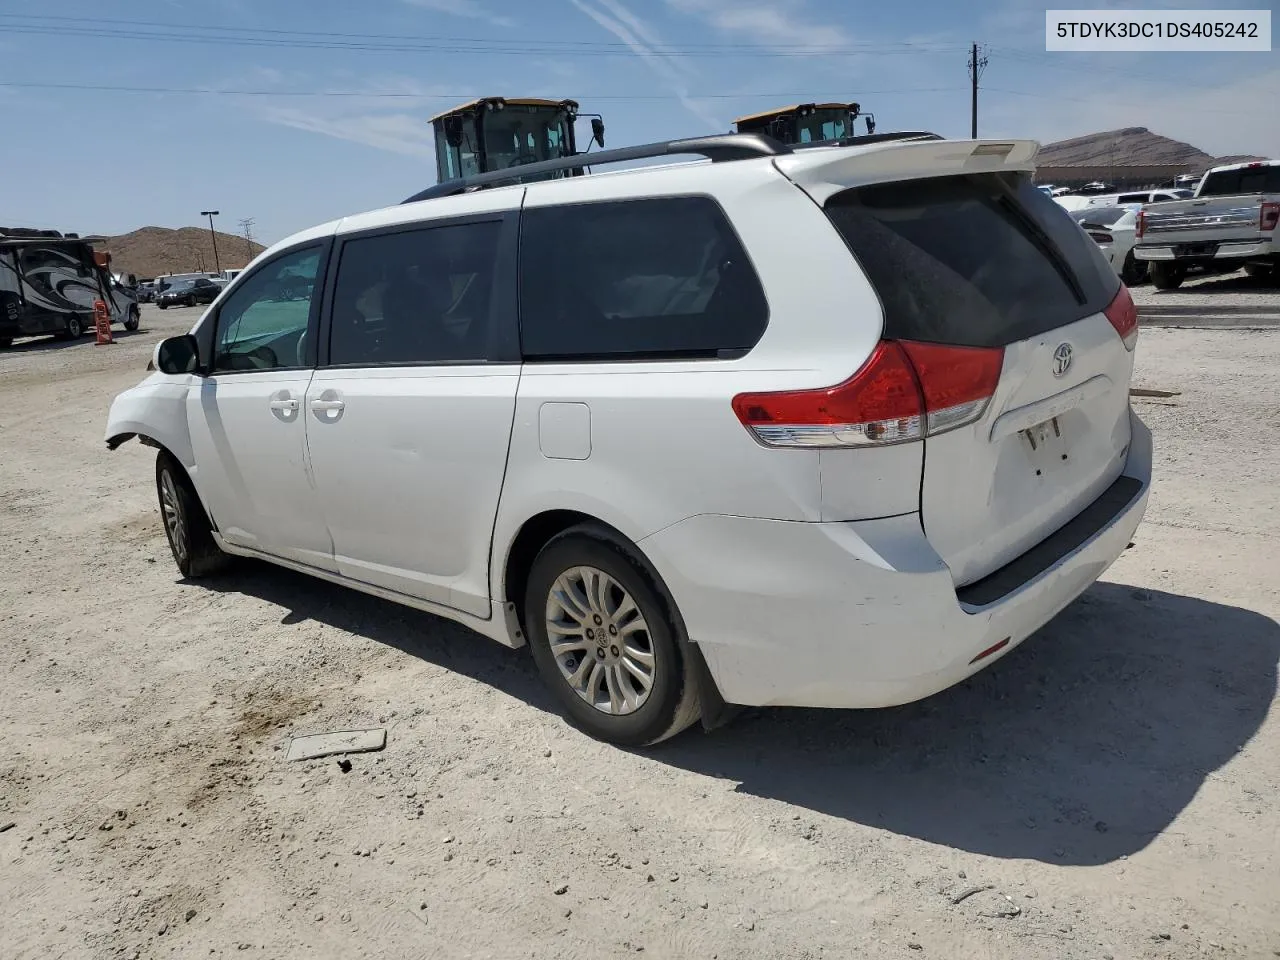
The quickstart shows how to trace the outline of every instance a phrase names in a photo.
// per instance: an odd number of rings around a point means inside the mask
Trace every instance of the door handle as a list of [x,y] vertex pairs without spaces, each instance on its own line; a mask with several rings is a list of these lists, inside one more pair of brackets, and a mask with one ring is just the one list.
[[345,402],[341,400],[331,400],[313,399],[310,403],[311,408],[316,412],[338,411],[345,408]]
[[296,399],[278,399],[270,401],[269,406],[272,411],[295,412],[299,406],[299,401]]

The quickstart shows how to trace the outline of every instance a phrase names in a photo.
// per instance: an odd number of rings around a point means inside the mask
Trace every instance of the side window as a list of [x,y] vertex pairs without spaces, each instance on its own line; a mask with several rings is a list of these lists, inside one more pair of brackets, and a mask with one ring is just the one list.
[[737,356],[751,349],[765,332],[769,309],[758,277],[719,205],[706,197],[673,197],[528,209],[522,215],[519,276],[522,351],[527,359],[568,360],[680,359]]
[[323,249],[309,248],[288,253],[256,270],[242,282],[218,311],[213,368],[218,371],[246,371],[303,366],[303,350],[313,297],[320,295],[316,285]]
[[352,240],[343,244],[333,299],[329,363],[335,365],[416,364],[477,361],[487,359],[494,280],[501,230],[499,220],[438,226]]

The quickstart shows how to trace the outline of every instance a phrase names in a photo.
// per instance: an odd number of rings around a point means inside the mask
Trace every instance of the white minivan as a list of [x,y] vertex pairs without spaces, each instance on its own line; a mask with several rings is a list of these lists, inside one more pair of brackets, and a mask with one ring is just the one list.
[[[158,449],[156,477],[164,526],[180,571],[191,578],[216,573],[231,555],[256,557],[447,617],[512,647],[526,646],[571,720],[593,735],[620,744],[655,743],[698,720],[715,726],[733,704],[882,708],[945,689],[1006,654],[1090,586],[1127,546],[1148,502],[1151,435],[1130,410],[1128,391],[1138,330],[1133,301],[1092,240],[1031,181],[1036,143],[877,137],[844,146],[787,147],[759,135],[730,135],[591,154],[591,175],[546,179],[584,161],[569,158],[444,184],[397,206],[345,218],[295,235],[262,254],[185,335],[158,344],[152,375],[114,400],[105,436],[112,449],[133,436]],[[599,173],[611,161],[688,154],[704,160]]]

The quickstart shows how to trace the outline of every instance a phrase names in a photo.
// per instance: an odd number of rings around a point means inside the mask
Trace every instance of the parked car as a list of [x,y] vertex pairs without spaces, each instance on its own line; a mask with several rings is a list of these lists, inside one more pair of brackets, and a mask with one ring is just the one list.
[[156,295],[156,285],[154,281],[145,281],[138,285],[137,295],[138,301],[147,303],[154,302]]
[[1143,204],[1190,198],[1193,194],[1192,190],[1181,188],[1133,191],[1125,193],[1106,194],[1088,197],[1089,206],[1123,206],[1131,204]]
[[1271,160],[1225,165],[1209,170],[1198,185],[1194,198],[1151,205],[1143,210],[1137,221],[1135,257],[1149,262],[1153,284],[1160,289],[1174,289],[1183,283],[1189,270],[1197,268],[1220,272],[1243,268],[1253,275],[1280,279],[1280,161]]
[[[154,374],[113,401],[104,437],[112,449],[134,436],[157,448],[156,478],[165,531],[183,576],[212,576],[234,555],[255,557],[450,618],[511,647],[529,646],[540,673],[572,721],[593,735],[622,745],[655,743],[702,718],[714,727],[729,704],[872,708],[913,701],[953,685],[1009,652],[1082,592],[1126,549],[1147,505],[1152,441],[1128,399],[1138,328],[1134,302],[1095,244],[1031,183],[1036,145],[1029,141],[929,141],[793,148],[748,133],[592,153],[592,166],[694,153],[714,160],[510,185],[513,177],[563,172],[573,157],[440,184],[399,206],[329,222],[274,245],[186,334],[159,343]],[[305,299],[280,298],[299,277],[308,280]]]
[[1136,259],[1133,253],[1137,215],[1141,207],[1140,203],[1126,206],[1088,207],[1070,214],[1099,246],[1101,251],[1126,285],[1133,286],[1145,282],[1147,277],[1147,263]]
[[162,310],[172,306],[190,306],[212,303],[222,290],[222,285],[210,279],[202,277],[195,279],[176,280],[170,283],[156,298],[156,304]]
[[1055,195],[1054,200],[1070,213],[1091,207],[1125,206],[1132,204],[1142,204],[1182,198],[1190,195],[1190,191],[1170,188],[1166,189],[1133,191],[1125,193],[1090,193],[1076,192]]

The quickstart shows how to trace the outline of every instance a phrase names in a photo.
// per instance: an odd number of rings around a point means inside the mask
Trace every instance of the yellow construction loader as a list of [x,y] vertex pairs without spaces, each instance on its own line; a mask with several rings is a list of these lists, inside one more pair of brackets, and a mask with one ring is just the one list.
[[843,140],[857,135],[854,122],[863,117],[867,136],[875,133],[875,115],[862,112],[859,103],[807,103],[786,106],[738,118],[734,123],[737,133],[759,133],[767,135],[785,144],[796,144]]
[[[604,123],[600,115],[580,114],[578,103],[572,100],[486,97],[464,103],[431,118],[435,140],[438,183],[535,163],[577,155],[576,121],[580,116],[591,119],[591,141],[604,148]],[[543,179],[582,174],[581,168],[529,177],[528,179]]]

